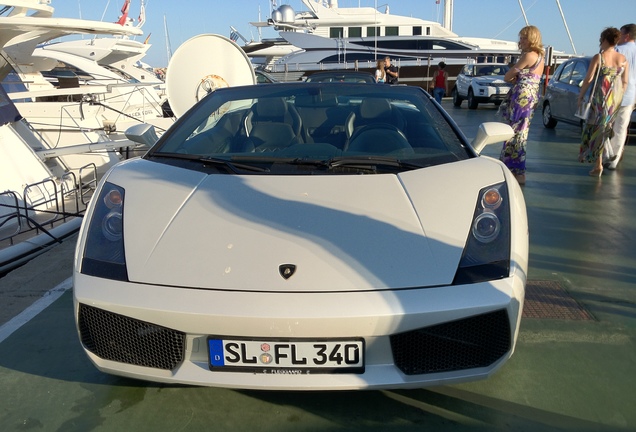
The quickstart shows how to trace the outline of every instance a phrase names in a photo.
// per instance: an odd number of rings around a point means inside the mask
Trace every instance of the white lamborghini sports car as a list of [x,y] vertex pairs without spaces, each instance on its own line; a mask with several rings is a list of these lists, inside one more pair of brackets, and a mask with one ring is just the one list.
[[515,348],[524,299],[528,253],[528,227],[523,193],[508,169],[499,161],[478,154],[484,145],[509,139],[513,130],[501,123],[484,123],[472,144],[427,93],[416,87],[360,84],[287,83],[264,86],[237,86],[216,90],[195,104],[143,157],[122,162],[107,173],[96,190],[82,227],[76,252],[74,275],[74,305],[79,338],[88,357],[103,372],[152,381],[235,388],[301,390],[413,388],[487,378],[505,363]]

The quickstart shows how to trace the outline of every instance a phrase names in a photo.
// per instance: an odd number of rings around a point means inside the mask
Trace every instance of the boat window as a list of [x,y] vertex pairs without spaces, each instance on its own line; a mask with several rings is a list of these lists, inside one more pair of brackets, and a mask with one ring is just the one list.
[[413,29],[412,34],[415,35],[422,35],[422,27],[420,26],[414,26]]
[[321,63],[336,63],[344,61],[360,61],[364,61],[375,62],[377,56],[372,53],[347,53],[346,56],[343,54],[336,54],[326,57],[321,60]]
[[385,36],[398,36],[399,34],[399,27],[395,26],[388,26],[386,27],[385,28]]
[[343,38],[344,36],[344,28],[342,27],[331,27],[330,30],[330,38]]
[[362,27],[349,27],[348,30],[348,37],[362,37]]
[[[388,40],[378,40],[377,43],[378,48],[389,49],[414,50],[418,49],[418,41],[413,39],[407,38],[408,39]],[[373,41],[367,43],[368,46],[373,46]]]
[[58,78],[63,77],[61,78],[76,77],[82,83],[96,79],[95,77],[88,73],[74,66],[66,64],[62,62],[58,62],[58,66],[57,66],[49,71],[42,71],[42,75],[50,81],[52,81],[55,86],[58,82]]
[[465,46],[451,42],[436,40],[415,39],[405,38],[396,38],[392,40],[366,40],[354,42],[358,45],[372,47],[376,47],[384,49],[413,50],[449,49],[450,50],[466,50]]
[[104,65],[99,65],[119,76],[124,80],[130,83],[139,83],[140,81],[135,78],[131,75],[119,69],[113,67],[109,65],[103,64]]
[[3,88],[0,88],[0,125],[4,125],[8,123],[15,122],[22,118],[15,105],[8,96]]
[[380,36],[380,27],[367,27],[367,36],[370,37]]
[[[27,87],[22,81],[19,75],[13,71],[8,73],[6,77],[2,81],[2,86],[7,93],[24,92],[28,91]],[[25,99],[15,100],[15,102],[26,102],[31,100],[25,97]]]

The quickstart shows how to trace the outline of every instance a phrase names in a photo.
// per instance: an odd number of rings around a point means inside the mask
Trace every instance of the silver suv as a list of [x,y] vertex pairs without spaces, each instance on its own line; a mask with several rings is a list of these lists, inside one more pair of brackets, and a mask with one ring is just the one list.
[[467,64],[457,76],[456,83],[451,92],[454,106],[459,107],[465,98],[468,103],[468,108],[472,109],[476,109],[479,103],[494,103],[499,106],[513,85],[504,81],[504,76],[509,69],[509,65],[498,63],[479,63],[477,64]]

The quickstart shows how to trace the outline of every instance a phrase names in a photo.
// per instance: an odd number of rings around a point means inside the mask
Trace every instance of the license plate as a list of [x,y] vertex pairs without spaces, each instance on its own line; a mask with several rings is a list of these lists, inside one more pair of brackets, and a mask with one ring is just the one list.
[[360,339],[334,340],[249,340],[237,338],[222,338],[208,337],[209,365],[211,370],[289,374],[314,373],[364,373],[364,341]]

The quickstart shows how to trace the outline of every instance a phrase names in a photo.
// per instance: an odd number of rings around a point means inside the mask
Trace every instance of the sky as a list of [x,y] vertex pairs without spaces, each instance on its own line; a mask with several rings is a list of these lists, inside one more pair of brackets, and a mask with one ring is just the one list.
[[[591,55],[598,52],[598,37],[604,28],[612,26],[619,28],[625,24],[636,21],[636,0],[559,0],[571,38],[571,42],[556,0],[454,0],[454,17],[452,30],[460,36],[482,37],[516,41],[519,30],[525,25],[520,2],[524,8],[529,24],[537,26],[542,32],[544,45],[553,47],[558,50],[581,55]],[[152,45],[144,61],[154,67],[164,67],[168,65],[168,45],[174,53],[182,43],[199,34],[212,33],[228,36],[232,25],[246,38],[258,40],[258,31],[248,22],[259,21],[259,10],[263,21],[270,16],[270,0],[146,0],[146,23],[142,28],[145,34],[137,39],[143,41],[150,35],[149,41]],[[80,18],[111,22],[117,21],[124,0],[52,0],[51,4],[55,9],[54,16],[62,18]],[[410,16],[438,22],[442,21],[442,10],[435,0],[338,0],[339,7],[376,6],[383,13],[388,3],[391,14]],[[277,5],[290,4],[296,11],[307,10],[300,0],[278,0]],[[140,0],[131,0],[130,15],[136,22],[140,8]],[[277,37],[276,32],[271,29],[265,29],[261,37]],[[631,21],[623,22],[626,17]]]

